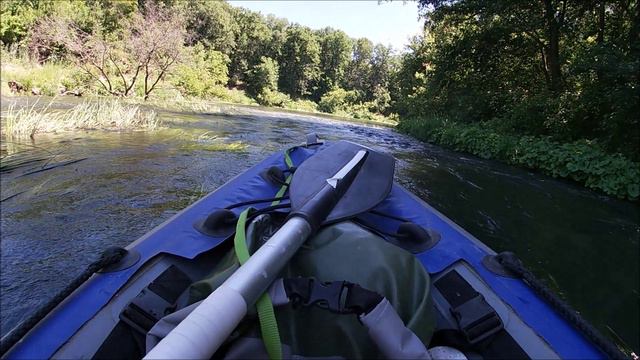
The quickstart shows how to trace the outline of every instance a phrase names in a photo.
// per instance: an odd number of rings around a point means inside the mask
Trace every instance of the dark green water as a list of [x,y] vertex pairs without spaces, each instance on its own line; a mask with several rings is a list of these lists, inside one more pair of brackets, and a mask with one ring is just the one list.
[[[109,245],[125,246],[173,214],[275,151],[303,141],[305,133],[316,132],[327,140],[346,139],[392,153],[398,160],[397,181],[405,186],[497,251],[511,250],[602,331],[637,352],[639,348],[639,205],[594,193],[569,183],[421,143],[388,129],[320,118],[229,107],[223,107],[219,112],[204,114],[161,112],[165,128],[154,132],[87,132],[37,136],[35,141],[2,141],[3,155],[20,151],[27,156],[42,154],[50,159],[2,175],[0,179],[1,240],[0,289],[1,332],[5,333],[25,316],[51,297]],[[68,160],[85,158],[84,161],[20,177],[25,173]],[[243,151],[206,151],[212,145],[234,144]]]

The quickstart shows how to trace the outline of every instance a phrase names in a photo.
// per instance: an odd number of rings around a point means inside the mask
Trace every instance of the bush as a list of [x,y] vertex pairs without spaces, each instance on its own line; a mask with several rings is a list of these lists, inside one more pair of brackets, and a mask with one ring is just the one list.
[[323,112],[330,113],[336,113],[341,110],[345,110],[352,105],[357,101],[358,95],[356,91],[348,91],[341,88],[334,88],[334,89],[326,93],[322,96],[318,105],[318,109]]
[[6,83],[9,81],[16,81],[22,84],[29,95],[34,88],[39,89],[42,95],[55,96],[59,94],[62,87],[68,90],[73,90],[79,88],[86,88],[92,82],[83,73],[73,70],[64,64],[60,63],[47,63],[41,65],[30,63],[20,63],[3,63],[0,74],[1,82]]
[[206,97],[215,91],[214,88],[219,87],[227,83],[228,79],[228,70],[227,65],[229,61],[228,57],[219,51],[211,50],[205,50],[201,43],[191,48],[191,53],[188,60],[177,68],[173,77],[173,83],[185,95],[191,96]]
[[264,89],[262,92],[257,95],[256,99],[260,105],[269,106],[281,107],[285,107],[292,102],[291,98],[286,94],[268,89]]
[[279,69],[277,62],[271,58],[262,56],[260,63],[256,65],[246,73],[246,89],[248,96],[257,97],[265,91],[267,90],[272,92],[277,91],[277,88]]
[[310,100],[307,100],[300,99],[286,103],[285,104],[285,108],[295,110],[311,112],[316,112],[317,110],[318,105],[314,102]]
[[228,102],[240,104],[255,104],[255,101],[246,95],[244,91],[235,89],[229,89],[225,87],[221,86],[217,86],[209,89],[209,96]]
[[462,124],[444,120],[436,116],[419,119],[414,118],[404,119],[400,122],[398,129],[421,140],[443,145],[457,151],[467,152],[481,157],[497,159],[512,165],[538,170],[545,174],[555,177],[567,178],[583,184],[589,188],[601,191],[610,195],[635,200],[640,197],[640,163],[632,161],[620,154],[608,154],[593,142],[582,140],[566,143],[557,142],[548,137],[534,136],[519,137],[497,133],[492,129],[481,124]]

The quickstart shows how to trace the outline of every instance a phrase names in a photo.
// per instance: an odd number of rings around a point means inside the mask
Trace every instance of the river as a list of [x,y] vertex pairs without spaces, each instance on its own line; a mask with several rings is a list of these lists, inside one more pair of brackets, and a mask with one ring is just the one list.
[[[498,252],[506,250],[514,251],[533,271],[604,333],[637,352],[639,348],[639,205],[590,191],[571,183],[422,143],[388,128],[312,116],[267,111],[262,109],[222,105],[208,113],[158,111],[165,127],[152,132],[116,132],[88,131],[58,134],[36,135],[36,140],[18,143],[2,138],[2,154],[20,151],[27,156],[41,156],[46,159],[2,175],[0,179],[1,241],[0,290],[1,330],[3,334],[55,294],[109,245],[125,246],[183,208],[273,152],[303,141],[306,133],[315,132],[325,140],[345,139],[393,154],[398,160],[396,180]],[[39,172],[32,171],[74,160],[81,161]],[[216,144],[228,151],[210,151],[210,144]],[[3,99],[3,109],[13,100]],[[57,106],[69,106],[68,101]]]

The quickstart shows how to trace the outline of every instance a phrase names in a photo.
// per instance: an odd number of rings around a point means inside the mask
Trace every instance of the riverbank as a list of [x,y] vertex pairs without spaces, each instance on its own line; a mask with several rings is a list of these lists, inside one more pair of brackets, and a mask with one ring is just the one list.
[[457,151],[469,153],[485,159],[493,159],[512,165],[538,171],[556,178],[566,178],[577,182],[588,188],[600,191],[608,195],[635,201],[640,197],[640,164],[629,159],[620,154],[611,154],[604,151],[595,143],[584,140],[566,143],[555,141],[547,137],[519,136],[498,133],[490,128],[477,124],[464,124],[438,119],[405,118],[401,120],[397,129],[420,140],[449,148]]
[[[247,95],[244,90],[232,89],[222,86],[212,86],[204,96],[195,96],[187,93],[176,84],[182,81],[174,76],[161,81],[157,89],[147,101],[139,94],[122,98],[125,102],[139,104],[146,104],[163,108],[169,110],[179,110],[206,111],[218,103],[271,108],[276,111],[280,111],[327,116],[340,120],[353,121],[386,126],[397,126],[397,118],[385,116],[368,110],[360,104],[350,104],[343,101],[339,106],[332,108],[332,112],[320,111],[318,104],[310,100],[296,99],[284,97],[278,101],[271,101],[267,104],[263,104]],[[95,82],[80,71],[69,64],[62,62],[50,62],[42,64],[36,64],[26,58],[4,52],[0,72],[0,93],[6,97],[17,95],[51,96],[80,96],[94,98],[114,98],[103,93],[100,88],[95,86]]]

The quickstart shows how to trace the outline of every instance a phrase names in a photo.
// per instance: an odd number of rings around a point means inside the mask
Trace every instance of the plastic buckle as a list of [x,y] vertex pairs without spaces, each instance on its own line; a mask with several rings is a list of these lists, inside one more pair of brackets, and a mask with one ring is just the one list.
[[482,295],[478,293],[475,297],[456,307],[451,309],[451,312],[458,324],[459,328],[469,342],[473,345],[482,341],[493,335],[503,329],[503,325],[502,321],[496,312],[486,301]]
[[151,290],[145,287],[119,315],[120,319],[142,334],[146,334],[161,318],[175,310],[175,304],[171,304]]
[[348,291],[352,284],[345,281],[321,282],[311,278],[311,286],[310,286],[308,299],[305,299],[303,306],[309,306],[314,305],[338,314],[346,314],[353,312],[344,306],[346,296],[345,288]]

